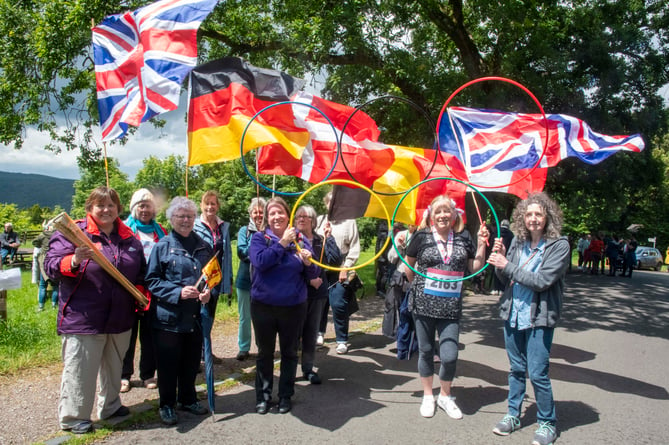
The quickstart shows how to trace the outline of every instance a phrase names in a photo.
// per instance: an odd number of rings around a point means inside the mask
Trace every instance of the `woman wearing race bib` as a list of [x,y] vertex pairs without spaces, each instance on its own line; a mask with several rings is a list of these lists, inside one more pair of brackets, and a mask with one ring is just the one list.
[[451,394],[451,387],[455,372],[458,353],[459,323],[462,310],[462,281],[443,281],[463,279],[465,272],[473,273],[485,266],[485,251],[489,233],[484,223],[478,230],[478,242],[476,248],[470,235],[464,228],[462,212],[448,195],[441,195],[434,199],[428,208],[422,222],[407,249],[407,262],[427,278],[417,274],[412,270],[407,270],[407,277],[411,283],[409,298],[409,307],[414,319],[419,349],[418,370],[424,394],[420,409],[422,417],[432,417],[435,412],[435,400],[433,394],[434,354],[435,350],[435,332],[438,337],[438,351],[441,364],[439,372],[440,388],[437,404],[450,418],[461,419],[463,415]]

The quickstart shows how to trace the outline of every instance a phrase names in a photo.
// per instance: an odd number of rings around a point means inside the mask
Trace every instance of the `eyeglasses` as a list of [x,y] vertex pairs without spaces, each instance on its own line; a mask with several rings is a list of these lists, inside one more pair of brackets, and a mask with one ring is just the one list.
[[297,214],[296,219],[312,219],[312,217],[308,215],[298,215]]
[[182,220],[191,220],[195,219],[195,215],[175,215],[173,216],[175,219]]

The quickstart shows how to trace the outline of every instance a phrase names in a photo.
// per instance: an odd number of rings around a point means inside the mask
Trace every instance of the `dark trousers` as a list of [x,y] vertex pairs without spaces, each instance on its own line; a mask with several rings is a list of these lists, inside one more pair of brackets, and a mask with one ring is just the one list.
[[329,290],[329,302],[332,309],[333,322],[335,330],[336,340],[338,342],[347,342],[349,334],[349,317],[348,299],[345,287],[340,282],[336,282]]
[[278,396],[282,398],[290,398],[294,393],[294,386],[298,361],[298,351],[299,341],[307,311],[307,302],[293,306],[271,306],[251,300],[251,315],[257,349],[255,390],[256,388],[256,402],[267,401],[271,400],[273,385],[273,364],[276,340],[278,334],[281,359]]
[[301,346],[302,344],[301,367],[302,373],[305,374],[313,370],[316,346],[316,341],[318,333],[320,319],[327,299],[325,298],[309,298],[307,304],[307,309],[306,316],[302,331],[302,337]]
[[154,377],[156,370],[156,363],[152,333],[151,320],[149,314],[138,315],[132,328],[129,347],[123,361],[122,378],[130,380],[134,372],[134,361],[137,339],[139,335],[140,342],[139,378],[143,381]]
[[185,405],[193,404],[197,401],[195,386],[195,380],[199,367],[203,340],[201,331],[197,328],[194,332],[184,333],[179,333],[162,330],[154,329],[153,336],[157,361],[158,379],[158,385],[160,400],[160,407],[167,406],[174,407],[177,401]]

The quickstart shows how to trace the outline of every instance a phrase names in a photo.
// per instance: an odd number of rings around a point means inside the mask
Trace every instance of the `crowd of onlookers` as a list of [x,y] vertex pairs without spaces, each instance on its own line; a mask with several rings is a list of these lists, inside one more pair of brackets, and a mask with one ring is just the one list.
[[606,235],[600,232],[588,234],[582,234],[576,244],[576,248],[578,255],[578,271],[588,272],[593,275],[604,274],[608,265],[608,276],[615,276],[617,271],[621,271],[620,276],[627,277],[631,277],[633,271],[636,266],[636,250],[638,246],[636,239],[632,236],[626,239],[621,239],[616,235]]

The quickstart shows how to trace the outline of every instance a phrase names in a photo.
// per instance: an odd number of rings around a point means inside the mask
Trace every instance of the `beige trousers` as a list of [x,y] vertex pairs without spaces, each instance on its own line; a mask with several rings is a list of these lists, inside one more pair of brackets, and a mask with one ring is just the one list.
[[117,334],[96,334],[92,335],[66,334],[62,335],[62,359],[64,364],[61,382],[61,388],[58,412],[61,429],[69,429],[83,421],[90,421],[96,393],[96,385],[99,376],[97,414],[99,419],[106,419],[115,413],[121,406],[120,392],[122,368],[122,362],[129,345],[131,330]]

